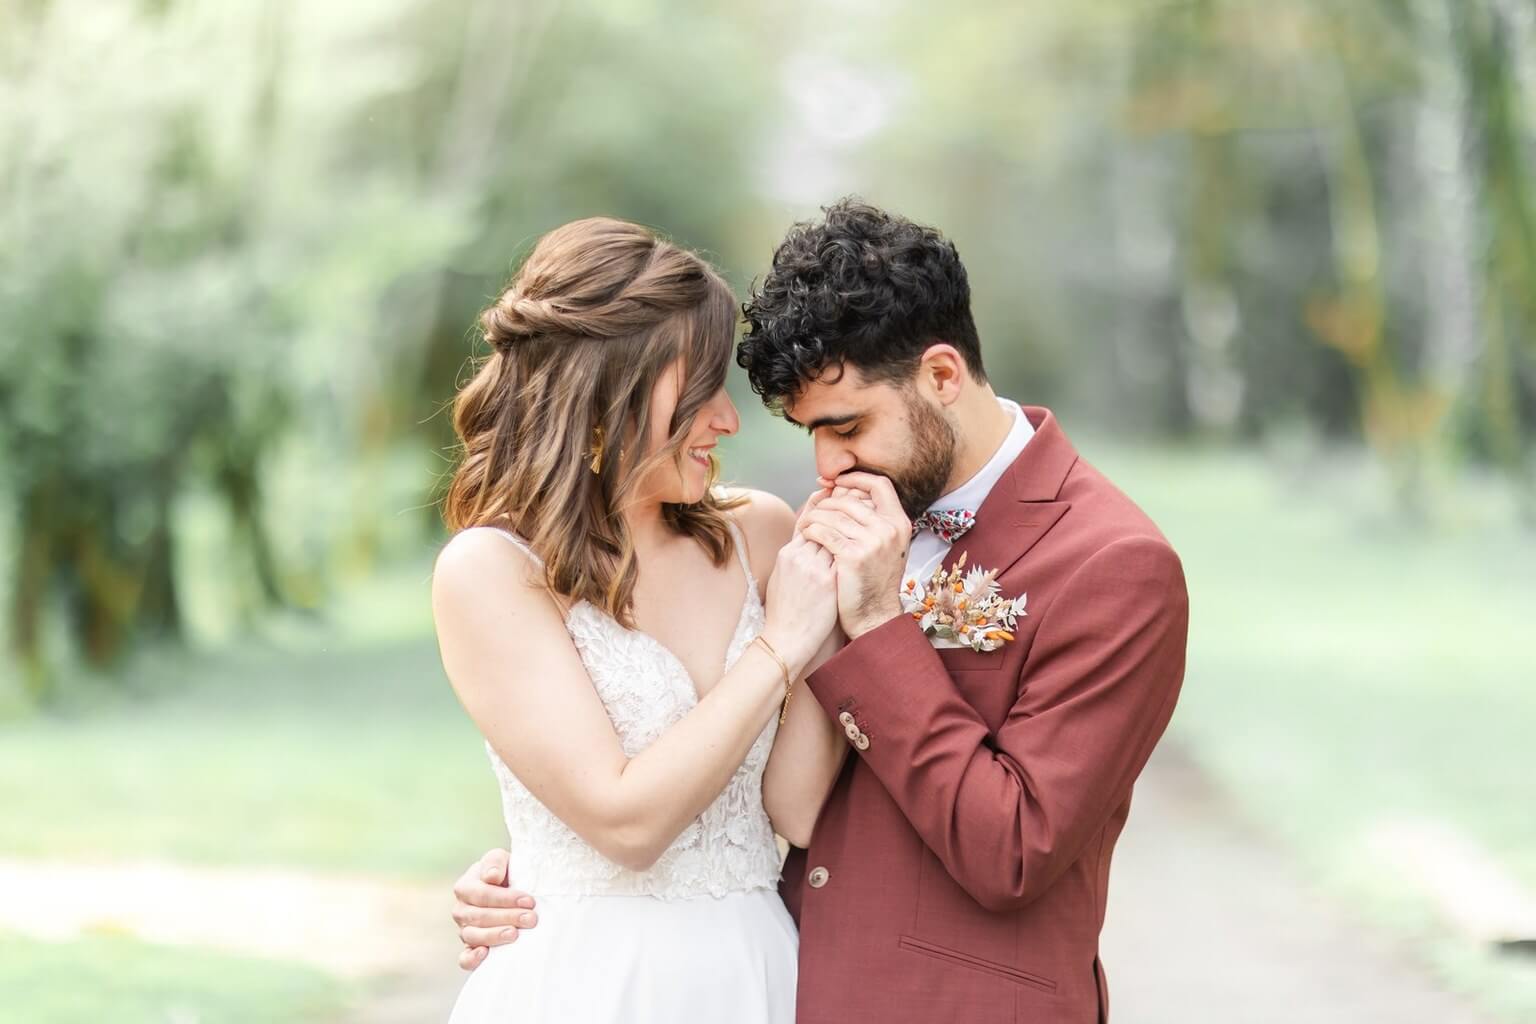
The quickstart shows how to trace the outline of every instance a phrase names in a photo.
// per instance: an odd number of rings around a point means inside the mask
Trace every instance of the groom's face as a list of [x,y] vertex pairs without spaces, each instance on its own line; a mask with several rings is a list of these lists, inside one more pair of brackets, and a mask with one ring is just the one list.
[[867,382],[858,369],[850,366],[806,385],[785,408],[786,418],[812,434],[818,474],[828,480],[850,471],[869,472],[889,477],[909,519],[922,514],[946,489],[955,459],[956,433],[945,409],[912,384]]

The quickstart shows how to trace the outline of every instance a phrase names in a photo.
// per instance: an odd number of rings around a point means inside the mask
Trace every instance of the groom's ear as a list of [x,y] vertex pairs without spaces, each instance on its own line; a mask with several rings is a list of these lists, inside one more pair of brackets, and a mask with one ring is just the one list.
[[917,371],[917,384],[919,388],[929,393],[943,405],[950,405],[959,397],[970,377],[964,357],[955,347],[945,342],[936,342],[928,347],[921,356]]

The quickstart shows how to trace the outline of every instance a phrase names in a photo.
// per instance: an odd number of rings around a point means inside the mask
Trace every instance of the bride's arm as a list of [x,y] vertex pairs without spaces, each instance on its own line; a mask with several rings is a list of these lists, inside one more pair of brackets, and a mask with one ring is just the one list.
[[[795,846],[807,846],[818,814],[842,766],[848,747],[846,737],[804,686],[804,678],[837,652],[847,640],[835,626],[797,678],[785,721],[778,730],[763,780],[763,804],[776,832]],[[764,492],[747,492],[751,502],[739,513],[755,574],[765,585],[771,583],[776,553],[794,536],[795,514],[782,500]]]
[[847,642],[840,629],[834,629],[798,679],[785,721],[777,733],[763,780],[763,803],[776,832],[794,846],[807,847],[818,815],[841,769],[849,747],[845,736],[804,685],[803,676],[809,675]]
[[[474,530],[458,534],[440,554],[433,579],[433,609],[444,667],[462,704],[503,761],[542,803],[603,855],[631,869],[646,870],[723,789],[783,698],[783,670],[759,645],[754,644],[694,708],[635,758],[627,758],[552,600],[536,583],[537,570],[523,552],[490,531]],[[794,674],[802,673],[816,647],[805,635],[822,627],[804,601],[780,601],[764,633]],[[809,545],[798,545],[777,559],[786,577],[816,579],[822,563]],[[831,587],[829,564],[822,585]]]

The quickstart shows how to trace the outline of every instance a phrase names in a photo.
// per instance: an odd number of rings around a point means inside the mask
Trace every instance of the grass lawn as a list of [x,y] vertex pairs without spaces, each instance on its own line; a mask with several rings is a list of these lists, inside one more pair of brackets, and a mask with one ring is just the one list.
[[208,657],[166,658],[134,667],[128,684],[153,691],[154,696],[77,714],[47,715],[0,726],[0,851],[28,858],[150,857],[207,864],[267,864],[418,879],[453,878],[472,852],[504,841],[494,783],[477,734],[446,685],[425,618],[426,567],[418,565],[384,580],[365,599],[383,610],[354,621],[373,623],[391,614],[398,621],[387,637],[349,629],[292,629],[281,645],[246,645]]
[[429,643],[411,642],[373,649],[287,653],[247,651],[181,666],[179,671],[207,673],[206,681],[178,695],[80,720],[42,719],[0,728],[0,849],[22,857],[147,857],[203,863],[269,864],[427,879],[456,876],[470,851],[503,841],[494,782],[476,733],[453,701]]
[[345,1002],[348,988],[323,973],[298,965],[225,956],[177,947],[157,946],[118,936],[94,936],[68,943],[46,943],[0,935],[0,1024],[72,1024],[97,1021],[130,1024],[261,1024],[332,1020]]
[[[477,734],[456,703],[441,672],[425,615],[426,565],[418,564],[389,575],[339,609],[340,629],[290,625],[273,641],[220,652],[145,660],[119,683],[143,695],[133,699],[80,686],[71,695],[80,708],[0,724],[0,854],[9,858],[160,860],[212,865],[264,865],[442,883],[444,889],[473,854],[504,841],[496,789]],[[225,1024],[333,1021],[340,1007],[355,1002],[361,988],[308,966],[156,945],[113,934],[63,944],[0,935],[0,1024],[70,1024],[86,1020],[155,1024]]]

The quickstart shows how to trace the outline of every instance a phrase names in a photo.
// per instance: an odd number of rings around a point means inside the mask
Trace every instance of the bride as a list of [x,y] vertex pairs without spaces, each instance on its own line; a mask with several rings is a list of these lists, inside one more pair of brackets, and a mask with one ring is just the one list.
[[457,396],[453,418],[464,449],[444,505],[452,537],[439,556],[433,580],[433,608],[442,659],[454,691],[485,737],[510,837],[512,878],[539,895],[540,927],[490,955],[466,982],[451,1024],[719,1020],[790,1024],[794,1013],[797,935],[777,892],[779,861],[774,832],[804,846],[847,747],[798,682],[839,645],[832,556],[795,532],[793,511],[771,495],[717,488],[714,444],[739,429],[738,415],[724,388],[736,321],[734,296],[718,274],[700,258],[633,224],[600,218],[569,223],[543,237],[480,323],[493,353]]

